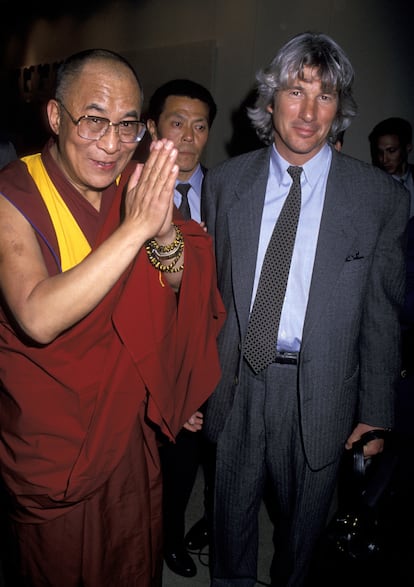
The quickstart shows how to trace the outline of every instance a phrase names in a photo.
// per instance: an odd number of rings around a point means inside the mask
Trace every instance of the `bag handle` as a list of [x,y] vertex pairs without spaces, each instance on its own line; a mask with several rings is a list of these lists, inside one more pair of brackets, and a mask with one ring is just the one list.
[[353,460],[353,465],[355,476],[360,480],[364,477],[366,469],[367,462],[369,462],[369,459],[365,459],[363,451],[364,446],[369,442],[373,440],[380,439],[386,439],[389,435],[391,431],[382,429],[374,429],[368,431],[361,435],[360,439],[356,441],[352,444]]

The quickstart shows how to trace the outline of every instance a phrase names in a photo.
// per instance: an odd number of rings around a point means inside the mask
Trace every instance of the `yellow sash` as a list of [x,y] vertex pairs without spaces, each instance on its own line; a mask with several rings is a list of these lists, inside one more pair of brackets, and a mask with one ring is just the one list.
[[82,231],[51,180],[43,164],[40,154],[27,156],[22,158],[35,182],[47,208],[53,224],[56,234],[60,253],[62,270],[65,271],[80,263],[90,252],[91,248]]

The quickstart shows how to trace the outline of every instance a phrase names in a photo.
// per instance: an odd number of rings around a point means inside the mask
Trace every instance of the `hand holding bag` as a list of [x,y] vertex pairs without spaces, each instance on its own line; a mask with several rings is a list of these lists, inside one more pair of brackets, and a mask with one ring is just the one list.
[[[398,461],[398,454],[392,432],[384,430],[375,429],[363,434],[359,440],[353,444],[352,449],[345,454],[338,489],[338,509],[327,529],[327,538],[329,546],[338,554],[354,560],[363,561],[379,555],[385,546],[387,526],[386,517],[389,512],[390,504],[392,500],[392,487],[393,477]],[[364,458],[363,449],[368,442],[379,438],[384,438],[384,451],[370,458]]]

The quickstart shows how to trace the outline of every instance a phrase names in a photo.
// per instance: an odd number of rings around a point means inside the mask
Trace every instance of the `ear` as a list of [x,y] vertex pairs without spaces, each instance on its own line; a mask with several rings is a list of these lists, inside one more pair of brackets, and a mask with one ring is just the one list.
[[407,153],[410,153],[412,151],[413,145],[410,143],[406,145],[406,149]]
[[273,114],[273,106],[274,105],[270,104],[266,107],[266,109],[269,113]]
[[157,139],[159,138],[158,135],[157,128],[154,120],[150,119],[148,119],[147,122],[147,128],[152,140],[153,141],[159,140]]
[[50,99],[47,105],[47,114],[48,120],[50,127],[54,134],[58,135],[60,127],[61,111],[59,104],[55,99]]

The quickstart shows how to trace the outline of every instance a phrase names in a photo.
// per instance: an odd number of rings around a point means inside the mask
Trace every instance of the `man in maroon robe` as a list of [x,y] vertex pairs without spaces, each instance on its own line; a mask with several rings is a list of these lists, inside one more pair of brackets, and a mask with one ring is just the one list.
[[172,439],[213,391],[221,375],[215,341],[224,319],[224,310],[217,290],[211,239],[197,224],[173,217],[173,189],[177,174],[176,151],[170,141],[154,142],[146,165],[132,165],[131,158],[145,128],[139,119],[143,93],[133,68],[119,55],[105,50],[89,50],[70,57],[59,68],[55,98],[47,106],[48,120],[54,136],[41,153],[15,162],[0,174],[0,285],[3,297],[0,312],[0,457],[2,477],[6,491],[10,540],[12,581],[25,587],[57,586],[62,587],[151,587],[161,585],[161,481],[155,433],[158,428]]

